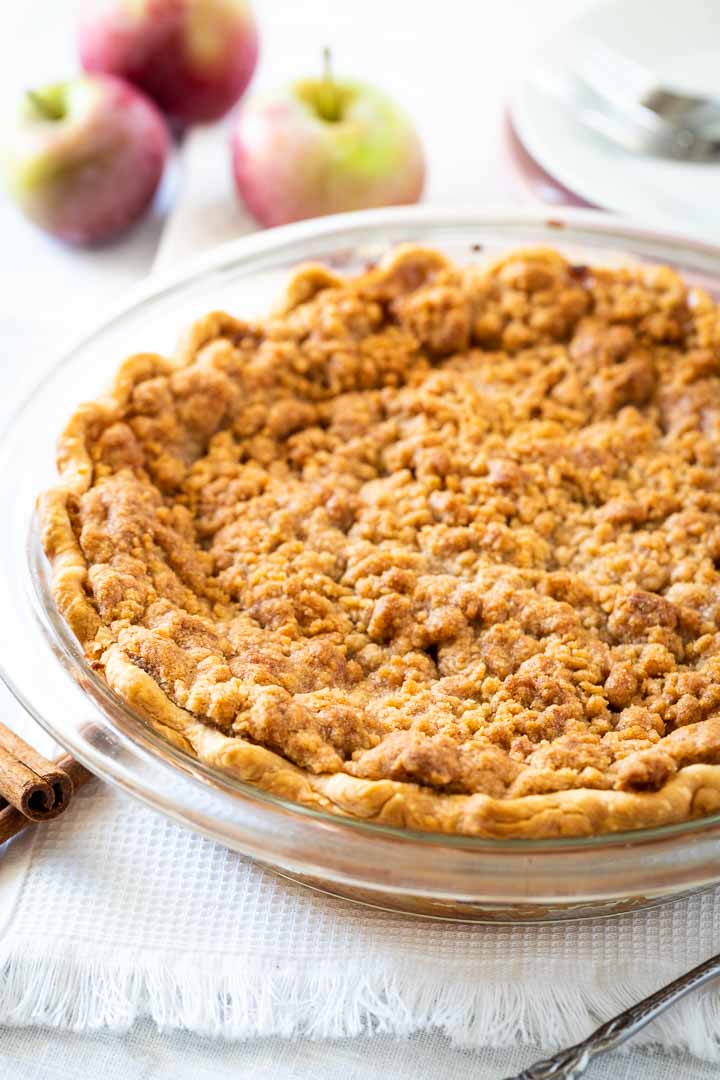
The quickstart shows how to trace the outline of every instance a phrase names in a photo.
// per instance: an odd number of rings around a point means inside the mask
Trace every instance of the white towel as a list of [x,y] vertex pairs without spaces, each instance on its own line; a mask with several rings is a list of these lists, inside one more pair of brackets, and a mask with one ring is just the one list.
[[[720,927],[720,892],[705,893],[655,910],[599,921],[528,927],[477,926],[425,921],[363,908],[304,889],[180,827],[98,782],[80,792],[67,815],[14,841],[0,863],[6,920],[0,939],[0,1024],[43,1024],[76,1030],[129,1028],[136,1019],[149,1015],[160,1026],[231,1038],[302,1034],[327,1039],[373,1031],[400,1034],[439,1029],[462,1045],[510,1047],[523,1041],[547,1048],[577,1040],[594,1026],[717,950]],[[720,997],[711,991],[698,993],[665,1015],[645,1036],[709,1059],[716,1059],[720,1017]]]

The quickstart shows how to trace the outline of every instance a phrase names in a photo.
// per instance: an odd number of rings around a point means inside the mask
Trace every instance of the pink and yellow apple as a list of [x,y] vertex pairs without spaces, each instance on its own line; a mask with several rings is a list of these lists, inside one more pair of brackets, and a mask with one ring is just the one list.
[[334,79],[328,72],[324,78],[300,81],[285,90],[243,103],[237,113],[231,135],[232,164],[237,189],[251,214],[262,225],[273,226],[315,216],[386,205],[412,203],[420,198],[424,181],[424,160],[421,142],[408,116],[380,91],[362,83]]
[[6,139],[3,150],[3,166],[9,190],[30,220],[57,237],[74,244],[98,244],[123,232],[145,211],[160,181],[170,145],[170,136],[165,120],[152,101],[126,82],[106,76],[82,76],[31,91],[24,96],[14,125]]
[[103,72],[123,77],[150,95],[177,127],[214,120],[224,114],[242,95],[254,71],[258,52],[258,36],[252,13],[246,0],[89,0],[84,7],[79,26],[79,48],[82,65],[88,72]]

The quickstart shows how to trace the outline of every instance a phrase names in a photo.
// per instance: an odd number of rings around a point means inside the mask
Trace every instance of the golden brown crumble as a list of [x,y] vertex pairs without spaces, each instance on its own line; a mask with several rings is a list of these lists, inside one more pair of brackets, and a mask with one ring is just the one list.
[[[710,298],[663,267],[610,269],[572,266],[552,250],[517,252],[486,268],[457,268],[433,251],[407,248],[355,279],[342,280],[319,267],[300,271],[274,315],[253,325],[214,313],[191,329],[177,363],[147,355],[130,359],[118,377],[114,397],[78,412],[59,447],[65,485],[43,502],[47,550],[57,566],[74,543],[80,551],[86,611],[59,574],[58,601],[99,667],[119,656],[151,677],[175,707],[225,735],[275,752],[311,775],[397,781],[452,794],[481,794],[504,800],[569,791],[659,792],[684,766],[720,761],[720,314]],[[57,540],[58,491],[71,524],[71,539]],[[705,788],[684,816],[715,808]],[[553,824],[533,832],[588,830]]]

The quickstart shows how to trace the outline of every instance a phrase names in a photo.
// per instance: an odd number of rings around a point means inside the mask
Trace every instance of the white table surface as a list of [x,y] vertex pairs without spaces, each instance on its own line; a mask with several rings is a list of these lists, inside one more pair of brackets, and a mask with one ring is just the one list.
[[[586,0],[436,0],[435,4],[406,0],[254,0],[264,42],[255,86],[269,86],[318,69],[324,44],[333,47],[336,68],[378,84],[403,103],[416,120],[426,147],[430,169],[425,201],[448,204],[533,201],[523,183],[512,173],[504,143],[503,104],[528,55]],[[4,354],[0,369],[0,421],[6,416],[52,360],[64,339],[151,270],[163,235],[161,258],[166,265],[210,243],[252,227],[234,200],[225,164],[216,157],[184,179],[172,170],[151,214],[122,241],[101,251],[75,252],[54,243],[25,223],[5,197],[0,195],[0,327]],[[392,1076],[491,1079],[519,1070],[535,1056],[532,1051],[475,1054],[451,1048],[430,1034],[403,1043],[386,1037],[330,1043],[261,1041],[250,1044],[218,1044],[179,1033],[161,1033],[143,1023],[126,1036],[111,1034],[82,1035],[0,1027],[0,1076],[5,1080],[50,1080],[59,1076],[162,1079],[225,1077],[249,1074],[274,1080]],[[76,0],[2,0],[3,35],[0,44],[0,92],[4,109],[24,86],[69,74],[75,67],[73,33]],[[672,1076],[716,1077],[718,1068],[636,1053],[597,1067],[590,1075],[598,1080],[663,1080]],[[183,195],[182,212],[167,224],[167,212],[179,190]],[[0,705],[11,721],[14,704],[2,689]]]

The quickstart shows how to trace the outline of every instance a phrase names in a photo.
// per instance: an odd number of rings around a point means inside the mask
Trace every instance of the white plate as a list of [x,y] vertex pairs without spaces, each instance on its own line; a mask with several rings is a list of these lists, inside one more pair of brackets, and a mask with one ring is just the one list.
[[[683,163],[631,154],[587,129],[564,107],[526,81],[519,86],[511,105],[511,115],[517,134],[535,160],[558,180],[590,203],[714,242],[720,240],[720,164]],[[602,0],[576,18],[570,26],[545,46],[537,61],[547,66],[567,67],[577,35],[594,38],[643,64],[666,84],[688,90],[720,94],[720,0],[623,0]]]

